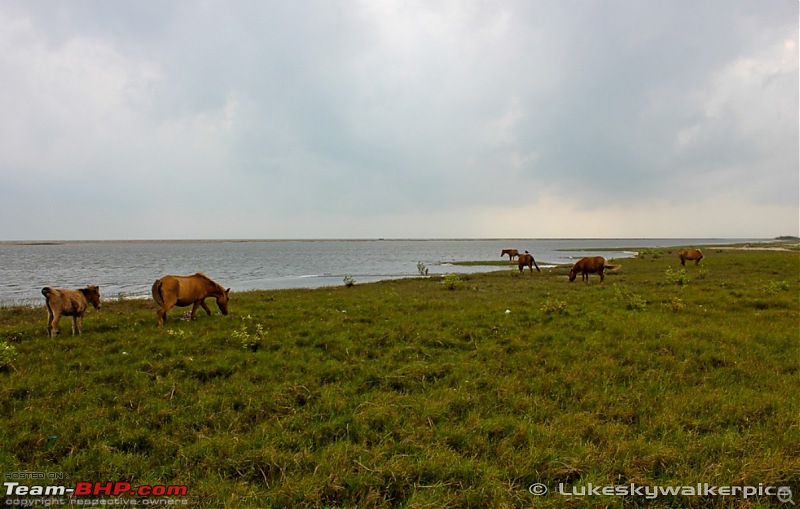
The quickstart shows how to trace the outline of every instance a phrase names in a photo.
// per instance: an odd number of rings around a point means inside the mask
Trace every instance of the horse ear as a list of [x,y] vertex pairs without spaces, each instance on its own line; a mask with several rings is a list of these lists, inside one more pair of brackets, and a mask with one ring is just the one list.
[[229,288],[225,290],[226,295],[230,292],[230,288]]

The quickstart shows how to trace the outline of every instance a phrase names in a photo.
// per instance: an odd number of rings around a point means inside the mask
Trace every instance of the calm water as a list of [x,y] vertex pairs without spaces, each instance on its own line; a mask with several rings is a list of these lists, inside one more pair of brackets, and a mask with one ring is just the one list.
[[123,242],[73,243],[38,245],[0,244],[0,305],[25,304],[44,304],[40,291],[43,286],[78,288],[90,284],[99,284],[104,300],[123,294],[128,297],[149,296],[152,283],[164,274],[184,275],[202,271],[220,283],[235,290],[313,287],[342,285],[344,276],[351,276],[359,283],[418,275],[417,265],[420,261],[429,268],[429,274],[477,272],[498,269],[498,267],[465,267],[449,265],[453,261],[500,260],[500,249],[509,248],[531,251],[539,264],[568,263],[575,258],[590,254],[616,258],[634,255],[611,251],[593,251],[604,248],[686,246],[705,244],[722,244],[752,239],[636,239],[538,240],[505,239],[501,240],[413,240],[297,241]]

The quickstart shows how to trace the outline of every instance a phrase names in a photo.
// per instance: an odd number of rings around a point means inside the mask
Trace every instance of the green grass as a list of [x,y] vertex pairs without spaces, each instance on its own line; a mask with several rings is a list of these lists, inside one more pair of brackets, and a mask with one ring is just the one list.
[[[186,308],[171,311],[165,329],[157,331],[154,303],[137,300],[109,301],[86,315],[83,337],[70,337],[68,318],[62,319],[60,337],[47,338],[44,308],[0,308],[0,341],[13,346],[16,356],[0,373],[0,463],[6,471],[64,472],[74,481],[188,485],[192,507],[774,507],[775,498],[701,497],[566,497],[556,494],[559,483],[577,487],[588,485],[791,485],[800,496],[800,254],[793,252],[708,250],[699,268],[688,264],[679,284],[673,274],[683,270],[676,256],[616,260],[623,267],[600,281],[567,283],[565,267],[521,274],[516,269],[464,276],[452,290],[438,276],[313,290],[258,291],[232,295],[229,316],[199,314],[193,323],[178,319]],[[527,489],[533,483],[545,483],[551,494],[535,498]]]

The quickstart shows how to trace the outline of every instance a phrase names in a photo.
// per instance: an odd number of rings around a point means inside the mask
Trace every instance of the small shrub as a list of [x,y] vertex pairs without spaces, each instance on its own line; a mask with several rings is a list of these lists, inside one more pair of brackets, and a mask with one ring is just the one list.
[[16,348],[12,345],[10,345],[4,341],[0,343],[0,370],[5,370],[9,368],[16,357],[17,353]]
[[789,291],[789,285],[788,281],[773,281],[765,284],[762,288],[763,293],[768,294],[775,294],[781,291]]
[[343,281],[344,285],[348,288],[352,287],[355,285],[355,281],[353,277],[349,275],[345,275],[343,279]]
[[642,311],[646,309],[647,303],[645,299],[639,295],[634,293],[626,288],[615,284],[614,286],[614,292],[617,299],[618,300],[623,303],[626,309],[634,311]]
[[661,249],[653,248],[648,248],[638,251],[638,258],[643,259],[650,258],[657,259],[663,256],[663,252]]
[[427,268],[423,262],[419,261],[417,265],[417,269],[420,276],[428,276],[429,269]]
[[442,283],[448,290],[454,290],[461,286],[463,282],[458,274],[451,273],[444,276]]
[[243,324],[240,330],[232,332],[233,338],[238,341],[243,349],[248,349],[256,352],[261,346],[266,337],[267,333],[264,328],[260,323],[256,323],[254,327],[254,333],[249,332],[247,324]]
[[562,300],[548,296],[542,304],[540,308],[541,312],[548,315],[553,314],[561,314],[566,312],[567,303]]
[[687,307],[684,301],[678,297],[672,296],[669,301],[665,303],[665,306],[672,311],[677,312],[683,311]]
[[665,272],[665,278],[667,283],[676,285],[681,286],[685,286],[689,281],[684,268],[677,271],[673,270],[672,267],[668,267]]

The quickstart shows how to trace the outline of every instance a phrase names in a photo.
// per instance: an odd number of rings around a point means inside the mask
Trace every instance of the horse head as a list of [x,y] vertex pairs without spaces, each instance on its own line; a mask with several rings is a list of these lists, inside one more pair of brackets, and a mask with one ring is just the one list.
[[216,301],[218,306],[220,310],[223,315],[228,315],[228,305],[230,288],[223,290],[221,286],[218,288],[221,290],[220,294],[216,296]]
[[85,296],[88,303],[92,305],[94,308],[99,310],[101,308],[99,287],[95,285],[91,285],[79,291]]

